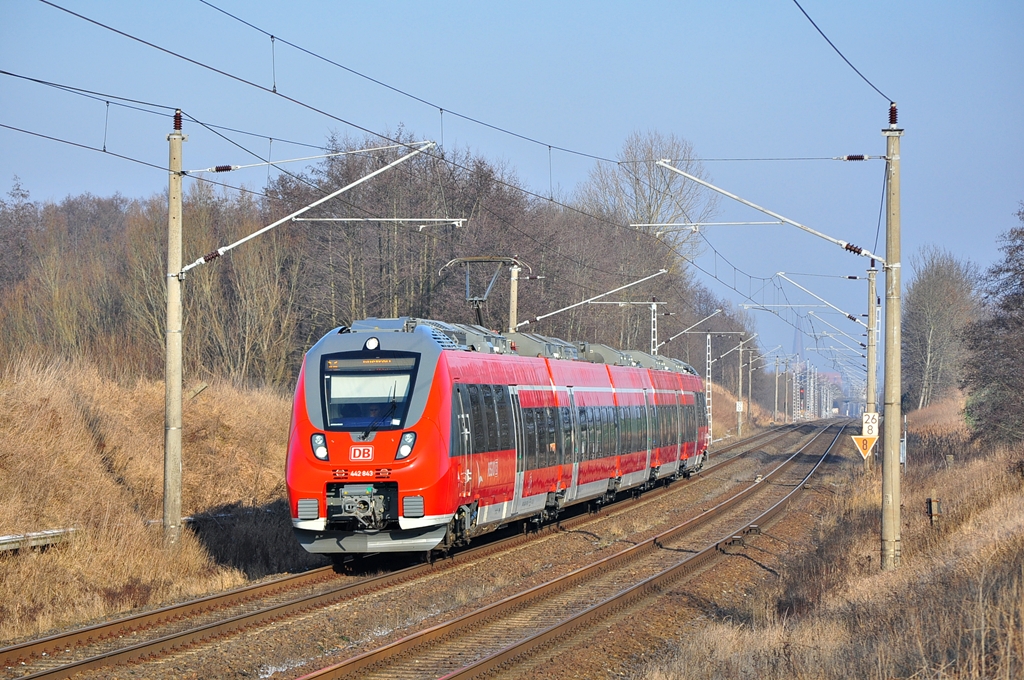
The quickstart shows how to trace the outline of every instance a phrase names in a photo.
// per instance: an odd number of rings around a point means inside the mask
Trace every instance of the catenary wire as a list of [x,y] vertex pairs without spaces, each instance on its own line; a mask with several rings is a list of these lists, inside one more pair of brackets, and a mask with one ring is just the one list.
[[[93,24],[153,48],[224,76],[268,93],[275,94],[291,102],[318,113],[360,130],[368,134],[382,138],[397,143],[402,143],[398,140],[395,140],[359,125],[346,120],[298,100],[242,78],[217,68],[190,58],[149,42],[67,9],[47,0],[39,0],[43,3],[65,12]],[[554,201],[549,197],[540,196],[540,195],[509,184],[505,182],[498,180],[500,184],[502,184],[540,200],[546,200],[560,206],[617,228],[625,228],[624,226],[590,214],[577,208]],[[583,154],[579,152],[574,152],[568,149],[551,145],[559,150],[584,155],[600,160],[611,162],[616,162],[610,159],[606,159],[588,154]],[[579,262],[580,266],[596,271],[603,271],[603,273],[621,275],[621,273],[615,272],[607,272]],[[732,289],[743,296],[747,299],[751,299],[749,295],[743,293],[733,286]],[[457,164],[442,158],[441,160],[451,164],[455,167],[459,167],[465,170],[466,168]],[[571,261],[571,259],[560,253],[555,252],[560,258]],[[266,195],[259,192],[254,192],[240,188],[239,190],[260,195]],[[203,180],[215,184],[226,186],[231,186],[209,180]],[[741,271],[736,268],[730,263],[733,267],[734,271]],[[515,135],[526,139],[530,139],[521,135]],[[83,145],[77,145],[86,148],[93,148]],[[480,122],[473,119],[467,118],[469,120],[474,120],[474,122]],[[716,275],[716,280],[722,281]],[[522,230],[516,229],[518,231],[525,234]],[[759,277],[750,277],[743,273],[751,279]],[[655,239],[661,242],[661,239]],[[534,140],[529,140],[539,143]]]
[[[204,63],[179,54],[85,16],[62,7],[48,0],[39,1],[93,24],[148,46],[224,76],[271,94],[274,94],[300,106],[321,114],[367,133],[395,143],[401,144],[400,140],[393,139],[385,135],[368,129],[329,113],[295,98],[271,90],[266,87]],[[515,189],[540,200],[547,200],[568,209],[620,228],[627,228],[599,217],[591,215],[574,207],[563,204],[525,189],[497,180],[500,184]],[[450,161],[445,161],[460,167]]]
[[894,101],[886,95],[860,72],[843,54],[828,37],[803,8],[797,0],[793,0],[794,3],[800,10],[807,19],[818,32],[828,43],[833,49],[864,81],[881,96],[891,103]]
[[615,164],[616,160],[547,143],[536,139],[452,110],[433,103],[427,100],[355,70],[269,32],[205,0],[198,0],[203,4],[275,40],[286,44],[295,49],[373,83],[414,100],[432,108],[482,126],[541,146],[548,147],[570,154]]
[[[207,0],[198,0],[203,4],[264,35],[288,45],[297,50],[331,65],[437,110],[441,113],[441,133],[443,146],[443,114],[447,113],[488,128],[547,148],[603,162],[628,164],[647,161],[621,161],[553,144],[549,144],[520,133],[515,132],[473,117],[456,112],[344,65],[311,50],[291,42],[213,4]],[[830,157],[797,157],[791,158],[781,157],[769,158],[727,158],[701,159],[710,162],[749,161],[792,161],[835,160]]]
[[[169,118],[173,118],[173,112],[179,107],[147,102],[72,86],[14,73],[6,70],[0,70],[0,74],[42,85],[94,100],[113,104],[120,107]],[[204,127],[280,142],[287,144],[321,150],[328,150],[327,146],[296,141],[238,129],[226,126],[209,123]],[[164,113],[126,104],[122,102],[128,102],[166,110],[170,113]]]

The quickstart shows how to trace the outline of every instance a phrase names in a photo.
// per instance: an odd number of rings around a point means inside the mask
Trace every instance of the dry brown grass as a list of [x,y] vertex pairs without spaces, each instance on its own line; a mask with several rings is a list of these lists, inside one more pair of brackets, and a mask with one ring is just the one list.
[[[848,481],[819,521],[815,552],[792,560],[773,587],[755,594],[746,609],[712,617],[693,638],[679,641],[667,660],[650,666],[637,675],[645,680],[674,680],[678,678],[1012,678],[1024,676],[1024,491],[1024,451],[980,451],[969,448],[958,421],[959,408],[942,404],[915,421],[920,446],[939,445],[939,455],[910,448],[911,466],[903,480],[902,566],[894,572],[879,571],[879,477],[862,477],[858,465],[850,465]],[[941,498],[944,513],[938,526],[932,526],[924,510],[927,497]],[[955,451],[954,464],[948,465],[944,453]],[[954,419],[944,423],[938,412]]]
[[46,364],[18,359],[0,374],[0,535],[70,527],[80,530],[73,541],[55,549],[0,555],[0,640],[39,634],[55,626],[70,625],[143,605],[152,605],[237,585],[249,578],[323,562],[309,558],[292,538],[284,498],[283,470],[290,403],[287,395],[215,384],[184,405],[183,513],[202,519],[185,530],[180,549],[171,554],[163,550],[160,526],[145,523],[162,517],[163,451],[163,384],[142,380],[126,385],[105,378],[89,365],[59,361]]
[[963,412],[966,401],[962,395],[907,413],[908,430],[919,435],[942,435],[952,433],[967,435],[969,432]]

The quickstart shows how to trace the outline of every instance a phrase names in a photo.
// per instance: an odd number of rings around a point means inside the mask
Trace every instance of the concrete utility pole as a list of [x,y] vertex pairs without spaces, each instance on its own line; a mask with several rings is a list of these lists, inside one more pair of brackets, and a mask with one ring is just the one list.
[[742,340],[739,345],[738,360],[738,376],[737,429],[737,438],[741,438],[742,434],[743,414],[742,410],[743,394],[743,365],[742,361],[743,355]]
[[752,422],[750,418],[747,414],[752,410],[752,372],[753,368],[752,364],[755,359],[753,356],[753,348],[750,351],[751,356],[749,357],[747,362],[748,372],[747,399],[746,408],[744,412],[744,419],[748,422]]
[[776,355],[775,362],[775,378],[774,399],[773,420],[774,424],[778,422],[778,384],[779,370],[780,358]]
[[713,440],[712,397],[711,364],[712,364],[711,353],[711,333],[709,332],[706,337],[706,364],[705,377],[706,403],[708,426],[708,440],[707,444],[709,448]]
[[904,131],[897,128],[897,109],[895,103],[891,103],[889,113],[889,128],[881,130],[887,141],[887,222],[885,267],[886,279],[883,448],[881,566],[883,570],[893,570],[900,566],[900,509],[901,497],[900,486],[901,390],[901,355],[900,184],[900,138]]
[[518,286],[520,267],[517,262],[510,267],[510,305],[508,330],[510,333],[515,332],[516,326],[518,321],[517,314]]
[[745,342],[756,339],[758,333],[741,341],[737,347],[739,359],[738,364],[738,386],[737,395],[738,399],[737,406],[737,437],[742,437],[743,410],[742,412],[743,396],[743,346]]
[[[708,418],[709,446],[713,440],[712,432],[713,420],[711,366],[717,361],[741,346],[734,347],[727,352],[715,359],[711,359],[712,345],[712,333],[707,331],[706,338],[706,360],[705,381],[706,405]],[[745,331],[723,331],[715,335],[745,334]],[[725,369],[723,367],[722,374],[723,376],[722,381],[724,387],[725,375]],[[722,310],[716,310],[716,314]]]
[[789,386],[791,377],[789,367],[789,359],[787,358],[785,366],[784,393],[785,391],[784,409],[784,417],[786,423],[792,423],[793,421],[792,403],[790,395]]
[[[876,270],[872,260],[872,266],[868,271],[868,292],[869,302],[868,307],[867,358],[867,376],[865,412],[870,413],[877,413],[876,395],[877,391],[877,313]],[[873,454],[869,453],[864,459],[864,473],[870,472],[872,465]]]
[[182,133],[182,114],[178,109],[174,115],[173,132],[167,136],[169,143],[169,195],[168,250],[166,285],[165,421],[163,526],[165,545],[177,545],[180,536],[182,472],[182,323],[181,284],[180,274],[182,267],[182,144],[187,139]]
[[877,317],[877,303],[876,278],[877,272],[872,261],[872,268],[868,270],[868,295],[869,299],[868,310],[869,319],[867,337],[867,364],[866,411],[872,413],[877,412],[877,342],[876,338],[878,330],[876,321]]

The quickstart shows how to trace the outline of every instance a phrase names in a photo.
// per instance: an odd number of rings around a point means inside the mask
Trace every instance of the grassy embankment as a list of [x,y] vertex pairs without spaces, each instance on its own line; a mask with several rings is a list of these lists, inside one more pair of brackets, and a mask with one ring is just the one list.
[[[643,680],[674,680],[678,678],[1015,678],[1024,676],[1024,451],[972,449],[956,403],[948,403],[910,414],[909,467],[902,484],[902,567],[884,574],[879,568],[880,474],[864,477],[854,465],[828,510],[818,520],[813,551],[790,563],[773,585],[753,593],[748,607],[711,617],[695,636],[670,646],[664,658],[641,673]],[[932,526],[924,509],[928,497],[941,498],[943,514],[937,526]]]
[[79,530],[70,543],[49,549],[0,554],[0,641],[40,634],[55,627],[76,624],[140,607],[155,605],[240,585],[250,579],[327,563],[307,555],[293,539],[287,513],[283,475],[290,402],[289,395],[215,384],[184,403],[183,514],[201,517],[184,530],[179,551],[164,550],[160,523],[146,524],[162,517],[164,387],[161,382],[116,383],[84,364],[15,362],[0,375],[0,535],[73,527]]

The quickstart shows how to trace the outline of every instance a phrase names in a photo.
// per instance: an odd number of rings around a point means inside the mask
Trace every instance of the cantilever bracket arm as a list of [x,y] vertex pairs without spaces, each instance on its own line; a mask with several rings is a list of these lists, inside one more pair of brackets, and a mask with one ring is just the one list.
[[293,219],[315,207],[343,193],[421,153],[435,147],[435,143],[431,141],[423,141],[407,145],[412,151],[392,162],[329,194],[235,242],[217,249],[183,267],[176,276],[180,279],[191,269],[209,262],[223,255],[227,252]]
[[877,260],[885,266],[886,262],[883,258],[849,242],[836,239],[760,206],[672,166],[667,159],[657,161],[657,165],[680,175],[705,187],[777,219],[837,245],[850,252]]

